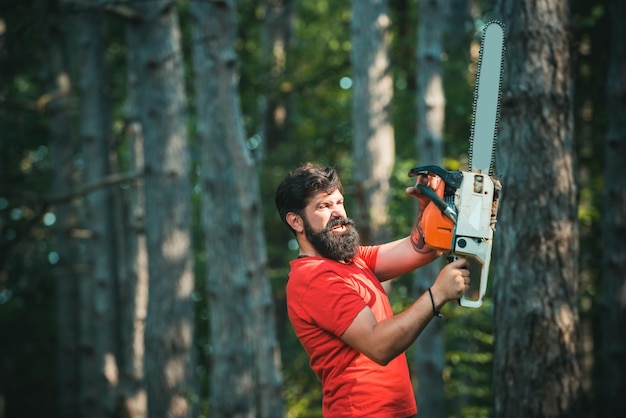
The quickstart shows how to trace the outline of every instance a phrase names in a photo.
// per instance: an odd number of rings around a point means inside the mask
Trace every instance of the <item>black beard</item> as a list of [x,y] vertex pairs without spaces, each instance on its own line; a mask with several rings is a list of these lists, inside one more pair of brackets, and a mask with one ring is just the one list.
[[[353,259],[360,244],[360,239],[353,220],[348,218],[336,218],[331,220],[323,230],[316,232],[311,228],[309,223],[305,221],[304,226],[305,236],[317,252],[324,257],[337,261],[347,262]],[[340,225],[346,226],[346,230],[342,233],[331,232],[332,228]]]

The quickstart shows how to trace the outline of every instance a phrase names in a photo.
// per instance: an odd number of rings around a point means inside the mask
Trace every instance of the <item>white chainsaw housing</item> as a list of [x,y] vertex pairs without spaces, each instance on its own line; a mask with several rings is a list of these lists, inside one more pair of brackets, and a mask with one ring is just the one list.
[[464,296],[460,299],[461,306],[480,307],[487,287],[491,256],[497,206],[494,202],[495,185],[491,177],[485,174],[472,172],[462,172],[463,178],[461,185],[456,191],[454,199],[457,212],[457,219],[455,227],[453,250],[454,255],[466,257],[477,263],[480,267],[480,281],[477,299],[468,299]]

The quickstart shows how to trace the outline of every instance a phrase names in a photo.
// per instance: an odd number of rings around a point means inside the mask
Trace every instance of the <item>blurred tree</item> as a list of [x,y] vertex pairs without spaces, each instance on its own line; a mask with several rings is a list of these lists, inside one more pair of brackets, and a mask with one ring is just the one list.
[[116,241],[119,281],[117,306],[119,322],[120,380],[118,392],[118,414],[130,418],[145,418],[147,414],[147,395],[144,376],[145,329],[147,312],[149,285],[148,258],[146,244],[145,213],[145,195],[143,175],[145,169],[144,158],[144,140],[141,119],[140,87],[140,57],[135,52],[142,47],[140,34],[131,28],[136,17],[122,13],[115,13],[124,30],[125,38],[120,41],[125,42],[124,55],[126,59],[126,89],[122,115],[124,122],[118,154],[119,158],[113,160],[117,171],[125,169],[136,178],[119,189],[115,195],[116,221]]
[[279,348],[276,338],[273,302],[267,274],[267,263],[258,177],[254,160],[247,145],[238,92],[237,54],[235,49],[236,31],[236,10],[234,1],[226,1],[219,4],[195,2],[191,4],[192,28],[192,47],[198,121],[197,130],[200,143],[200,184],[203,191],[202,220],[207,255],[207,297],[210,309],[210,340],[211,346],[210,397],[211,417],[280,417],[283,411]]
[[[417,31],[416,70],[416,113],[417,120],[416,145],[418,165],[432,165],[441,166],[443,158],[443,139],[445,108],[442,61],[443,57],[443,38],[447,13],[449,9],[448,0],[421,0],[419,4],[419,21]],[[417,384],[415,389],[420,416],[434,418],[443,417],[445,403],[443,385],[443,371],[445,362],[442,330],[443,322],[435,319],[429,323],[414,344],[416,380]],[[439,273],[441,265],[438,260],[415,271],[414,278],[413,292],[416,299],[427,290]]]
[[[80,282],[85,281],[77,271],[79,260],[79,245],[72,232],[78,228],[78,209],[73,201],[65,200],[57,203],[53,210],[55,217],[53,236],[56,260],[53,270],[56,284],[58,344],[57,362],[58,376],[58,399],[59,417],[76,418],[94,413],[89,408],[87,401],[95,402],[95,399],[88,399],[85,393],[89,385],[83,384],[83,370],[88,369],[81,346],[84,337],[80,323],[85,320],[86,314],[80,310],[85,304],[81,303]],[[68,38],[64,30],[66,16],[63,16],[57,4],[53,4],[48,12],[47,36],[49,41],[48,48],[48,68],[51,85],[48,96],[52,99],[46,102],[45,110],[48,120],[50,133],[49,144],[52,163],[52,193],[59,196],[64,196],[72,193],[76,186],[74,161],[77,153],[76,139],[72,128],[70,64],[66,58],[71,55],[67,52]]]
[[354,167],[353,183],[355,187],[354,218],[363,244],[375,244],[389,241],[391,237],[389,226],[388,210],[390,179],[395,157],[395,151],[393,127],[391,123],[391,106],[393,94],[393,81],[390,68],[389,51],[391,21],[386,0],[371,0],[369,1],[352,1],[351,47],[351,59],[353,75],[353,92],[352,111]]
[[144,361],[149,417],[184,417],[193,415],[188,395],[193,392],[193,341],[194,307],[192,299],[193,285],[190,222],[191,187],[189,180],[190,165],[188,151],[186,99],[183,75],[183,58],[176,4],[174,0],[156,0],[154,1],[129,3],[136,17],[127,27],[137,42],[133,51],[136,57],[129,62],[137,66],[134,70],[138,74],[137,100],[144,140],[145,172],[145,221],[147,244],[149,279],[149,290],[145,339],[145,356]]
[[207,251],[206,296],[209,306],[209,342],[210,346],[209,383],[209,403],[212,417],[247,417],[256,415],[254,392],[254,355],[252,345],[250,290],[242,246],[239,240],[243,231],[241,213],[236,200],[235,176],[242,175],[235,170],[229,154],[228,143],[234,140],[244,140],[238,114],[232,114],[236,98],[232,97],[237,55],[230,43],[235,23],[231,1],[219,4],[195,2],[191,4],[192,51],[197,112],[198,116],[197,133],[200,148],[199,165],[199,183],[202,189],[201,217],[204,240],[203,244]]
[[494,388],[495,417],[573,417],[582,415],[581,368],[579,363],[578,258],[577,190],[574,175],[572,65],[568,33],[569,9],[567,1],[518,2],[496,1],[494,16],[507,24],[507,51],[503,91],[503,103],[497,157],[498,172],[504,184],[499,216],[498,243],[495,248],[494,289],[495,321]]
[[[293,136],[292,131],[292,116],[293,110],[292,93],[287,80],[287,63],[289,51],[294,42],[293,31],[294,33],[293,23],[296,10],[296,0],[264,0],[264,15],[262,35],[262,46],[264,62],[264,76],[267,80],[266,89],[260,99],[264,103],[261,107],[262,119],[262,137],[261,150],[271,150],[276,148],[278,144],[283,143]],[[262,159],[265,153],[258,153],[257,159]]]
[[[115,197],[115,210],[117,214],[115,226],[118,276],[117,313],[119,321],[119,359],[120,379],[117,395],[117,408],[130,418],[138,418],[145,417],[147,413],[145,381],[144,380],[144,353],[145,349],[144,338],[148,299],[148,267],[144,218],[145,214],[143,182],[139,174],[143,172],[143,141],[140,122],[133,120],[125,128],[130,152],[132,173],[138,177],[119,190]],[[128,44],[132,46],[132,41],[128,40]]]
[[626,166],[623,161],[623,157],[626,153],[626,127],[624,123],[626,112],[626,32],[623,23],[626,18],[626,7],[622,0],[612,0],[610,4],[611,28],[611,40],[609,56],[609,65],[606,84],[607,116],[607,129],[604,146],[604,213],[602,225],[602,234],[604,249],[602,254],[601,303],[602,338],[601,343],[602,360],[602,416],[618,415],[626,409],[626,333],[623,332],[626,327],[626,246],[623,237],[626,230]]
[[[81,220],[86,269],[85,278],[81,280],[79,293],[81,326],[81,351],[87,353],[88,373],[84,373],[81,389],[87,394],[86,405],[93,405],[94,410],[89,414],[95,417],[109,417],[115,412],[116,388],[119,381],[118,366],[119,345],[117,339],[116,302],[117,278],[113,221],[111,187],[100,187],[85,195],[81,202]],[[72,43],[70,49],[75,55],[74,67],[76,96],[80,111],[77,116],[79,141],[81,146],[81,159],[85,168],[82,172],[81,181],[85,187],[100,184],[110,172],[108,163],[111,135],[110,109],[106,93],[108,89],[108,74],[104,60],[105,34],[102,14],[95,8],[96,0],[83,2],[82,8],[74,10],[70,2],[65,2],[66,7],[68,36]]]

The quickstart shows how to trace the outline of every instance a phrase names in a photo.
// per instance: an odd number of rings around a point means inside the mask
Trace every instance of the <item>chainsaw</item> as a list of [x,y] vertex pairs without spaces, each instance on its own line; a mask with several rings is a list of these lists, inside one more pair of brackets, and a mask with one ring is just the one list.
[[[462,306],[478,308],[482,305],[487,286],[491,256],[501,185],[494,173],[495,155],[495,146],[500,110],[501,89],[503,70],[504,42],[504,27],[500,22],[492,21],[485,26],[481,42],[475,86],[472,122],[468,157],[468,171],[449,171],[437,166],[420,166],[409,170],[409,177],[418,177],[416,189],[431,200],[422,211],[421,227],[425,243],[431,247],[446,252],[449,261],[459,257],[468,258],[473,270],[479,270],[480,280],[477,289],[471,289],[458,301]],[[420,182],[421,176],[437,176],[441,179],[435,189],[430,188]]]

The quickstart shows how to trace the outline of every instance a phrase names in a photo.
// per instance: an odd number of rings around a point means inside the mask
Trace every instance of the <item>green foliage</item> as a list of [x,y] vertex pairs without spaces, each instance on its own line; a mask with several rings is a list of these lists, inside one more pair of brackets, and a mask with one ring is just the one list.
[[[42,100],[50,99],[44,86],[45,72],[32,62],[41,58],[45,50],[45,42],[40,29],[45,8],[35,7],[33,1],[23,1],[18,4],[4,5],[0,8],[0,111],[0,332],[2,339],[0,346],[0,395],[6,416],[42,416],[54,408],[55,402],[55,318],[54,278],[49,276],[48,254],[52,251],[46,236],[48,229],[43,220],[48,208],[44,203],[29,198],[47,190],[49,183],[49,154],[46,141],[47,131],[39,106]],[[32,399],[32,387],[38,387],[37,401],[20,404],[20,400]],[[31,48],[21,47],[28,44]]]
[[493,306],[491,299],[487,295],[484,305],[479,309],[471,309],[449,304],[444,311],[448,322],[444,331],[444,336],[446,347],[446,366],[444,370],[444,387],[447,401],[446,408],[448,417],[485,417],[492,416],[492,365],[493,339],[492,328]]
[[[603,242],[601,238],[601,219],[604,206],[613,202],[603,200],[604,181],[612,181],[604,178],[604,139],[606,135],[606,113],[611,110],[606,108],[606,87],[605,82],[608,70],[608,45],[616,40],[610,39],[610,2],[606,0],[593,2],[576,0],[572,2],[574,31],[577,35],[572,49],[576,52],[575,81],[575,139],[578,189],[579,194],[580,248],[581,293],[580,306],[581,319],[589,324],[588,328],[592,330],[595,358],[600,358],[600,289]],[[596,366],[589,378],[594,388],[590,397],[598,399],[602,397],[595,395],[605,388]],[[603,406],[595,406],[595,411],[603,411]]]
[[[0,353],[2,360],[0,367],[0,391],[6,401],[5,412],[7,417],[16,416],[44,416],[56,406],[56,376],[54,364],[56,357],[55,319],[54,280],[47,276],[48,262],[37,249],[26,250],[24,258],[17,256],[5,271],[8,275],[3,281],[0,293],[0,326],[3,341]],[[37,388],[37,402],[27,402],[26,399],[33,399],[33,387]],[[22,263],[29,264],[30,268],[24,268]]]
[[289,364],[289,367],[283,367],[284,391],[283,389],[285,404],[287,405],[286,412],[286,417],[293,418],[304,417],[308,418],[321,417],[321,403],[322,397],[320,381],[309,366],[309,359],[290,327],[281,340],[281,345],[284,365]]

